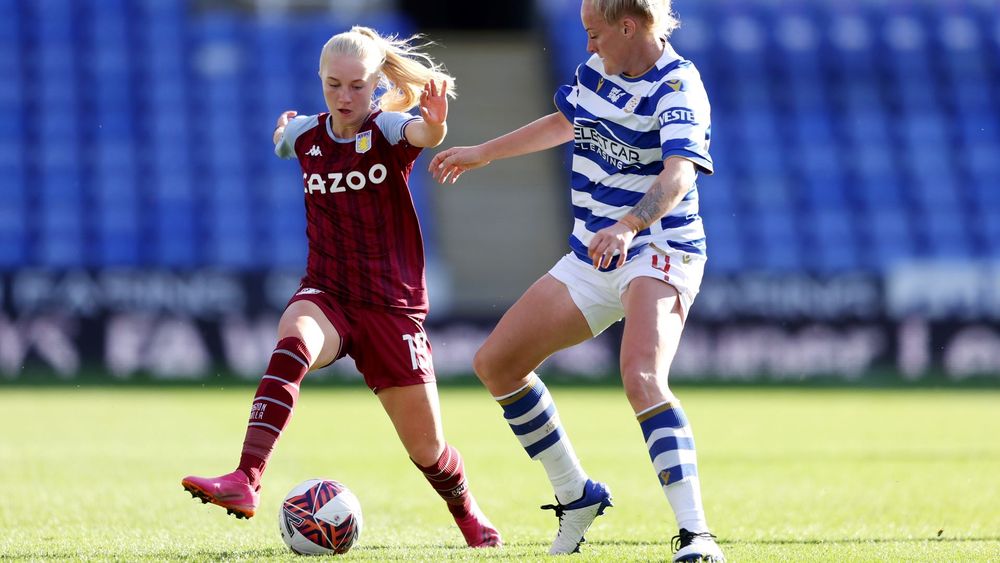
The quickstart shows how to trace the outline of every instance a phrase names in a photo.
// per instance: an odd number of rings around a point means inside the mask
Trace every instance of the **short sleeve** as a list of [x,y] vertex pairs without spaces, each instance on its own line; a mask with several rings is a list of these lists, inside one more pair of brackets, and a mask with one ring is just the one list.
[[275,147],[275,154],[279,157],[285,159],[290,159],[296,157],[295,150],[295,143],[298,137],[313,124],[315,123],[319,116],[313,115],[311,116],[298,116],[292,119],[285,128],[284,132]]
[[667,80],[661,87],[666,91],[658,101],[656,112],[658,122],[663,160],[673,155],[691,160],[704,174],[713,174],[713,163],[709,153],[710,137],[710,106],[704,89],[700,83],[690,83],[685,80]]
[[578,92],[578,87],[575,85],[562,85],[557,91],[554,97],[554,102],[556,107],[565,117],[568,121],[572,122],[575,115],[576,104]]
[[375,117],[375,122],[385,138],[391,145],[395,145],[404,139],[404,134],[406,125],[421,118],[405,112],[388,112],[384,111]]
[[568,84],[560,86],[557,90],[554,96],[554,103],[556,107],[564,116],[569,122],[573,123],[579,92],[579,68],[578,66],[573,84]]

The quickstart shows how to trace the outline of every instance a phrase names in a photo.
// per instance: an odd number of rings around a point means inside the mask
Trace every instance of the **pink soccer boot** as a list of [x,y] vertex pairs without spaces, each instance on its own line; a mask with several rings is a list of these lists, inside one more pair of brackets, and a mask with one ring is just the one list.
[[501,547],[503,544],[500,534],[481,510],[474,499],[471,501],[471,508],[467,516],[460,518],[456,518],[456,523],[460,529],[469,547],[475,548],[492,547]]
[[238,518],[252,518],[259,503],[259,485],[255,488],[251,486],[248,478],[244,472],[238,469],[230,473],[222,476],[211,478],[192,476],[185,477],[182,481],[182,485],[193,497],[201,499],[203,503],[212,503],[227,509],[227,514],[231,514]]

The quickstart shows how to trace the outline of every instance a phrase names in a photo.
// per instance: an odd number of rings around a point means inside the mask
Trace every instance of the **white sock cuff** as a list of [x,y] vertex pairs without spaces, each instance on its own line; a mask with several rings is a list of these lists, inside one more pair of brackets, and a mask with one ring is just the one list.
[[497,402],[502,401],[514,396],[535,384],[537,380],[537,375],[532,372],[529,377],[529,380],[526,384],[512,392],[505,394],[501,396],[492,396]]

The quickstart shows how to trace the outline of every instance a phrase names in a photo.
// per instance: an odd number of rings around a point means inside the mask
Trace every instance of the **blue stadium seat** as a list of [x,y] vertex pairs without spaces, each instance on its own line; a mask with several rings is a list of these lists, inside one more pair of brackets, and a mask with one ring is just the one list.
[[742,239],[742,229],[736,214],[718,215],[705,214],[704,219],[707,238],[707,251],[709,258],[707,265],[707,271],[716,274],[726,274],[737,273],[750,266],[748,252],[748,246]]
[[827,107],[819,108],[815,111],[807,114],[801,114],[794,117],[792,126],[796,132],[799,142],[811,145],[816,144],[827,146],[834,141],[834,133],[833,124],[830,118],[827,105]]
[[0,5],[0,41],[4,44],[15,44],[19,39],[21,34],[19,28],[21,27],[22,15],[20,12],[20,2],[8,2]]
[[718,174],[706,179],[702,178],[698,182],[699,206],[702,211],[702,215],[709,213],[715,213],[719,214],[730,211],[736,206],[737,197],[734,191],[733,186],[726,174]]
[[970,197],[969,206],[973,209],[989,209],[1000,210],[1000,175],[995,175],[991,177],[976,176],[969,183],[968,190]]
[[746,232],[755,233],[751,239],[752,256],[748,257],[748,269],[757,270],[787,272],[801,270],[803,266],[799,251],[799,229],[794,220],[794,214],[786,210],[772,215],[762,215],[748,218],[743,224]]
[[973,248],[972,241],[965,226],[967,219],[954,208],[944,210],[930,210],[923,215],[922,222],[926,239],[926,246],[922,249],[929,255],[935,258],[952,259],[968,258],[972,256]]
[[811,178],[803,180],[799,185],[800,207],[803,211],[814,213],[834,210],[839,211],[847,206],[849,185],[836,173],[827,178]]
[[932,146],[935,150],[940,152],[940,147],[948,144],[950,140],[946,128],[946,123],[943,116],[935,113],[926,114],[909,117],[901,122],[900,127],[904,142],[908,143],[913,147],[921,147]]
[[914,255],[913,231],[907,214],[898,208],[889,207],[872,213],[861,226],[860,232],[867,235],[867,239],[860,247],[871,269],[875,271],[882,271],[890,267],[898,261],[908,259]]
[[758,175],[764,175],[773,174],[786,168],[786,155],[782,147],[775,143],[750,141],[746,146],[741,156],[744,166],[751,174]]
[[955,96],[954,101],[957,107],[962,108],[963,111],[978,111],[989,110],[995,102],[995,97],[992,93],[988,84],[981,80],[962,80],[954,87],[949,89],[949,93]]
[[863,205],[863,211],[865,215],[870,214],[874,217],[880,210],[889,209],[897,209],[902,207],[907,197],[899,183],[894,177],[884,176],[882,180],[864,179],[852,186],[852,191],[855,195],[856,200]]
[[740,181],[742,188],[738,190],[742,198],[748,205],[749,211],[760,216],[772,215],[785,209],[793,204],[793,194],[792,189],[784,176],[778,173],[780,171],[772,171],[770,175],[750,176]]
[[[15,90],[5,85],[0,87],[0,147],[15,150],[20,154],[22,144],[28,132],[28,117],[21,108],[23,97],[19,89]],[[0,159],[10,158],[6,155],[0,155]]]
[[87,262],[85,240],[81,233],[68,233],[70,234],[56,235],[52,234],[42,237],[38,241],[36,251],[42,264],[59,268],[72,268],[85,266]]
[[29,226],[27,212],[26,198],[22,196],[16,197],[11,197],[5,193],[4,204],[0,209],[0,237],[24,237],[28,231]]
[[848,138],[855,144],[875,146],[885,149],[889,148],[887,144],[890,137],[887,116],[876,110],[871,105],[846,114],[844,121],[845,131]]
[[200,190],[196,193],[194,185],[188,172],[188,167],[176,169],[165,168],[158,170],[155,176],[150,183],[150,187],[156,200],[162,205],[167,202],[176,202],[182,205],[191,205],[197,198],[201,198],[202,192],[211,187],[201,186]]
[[860,263],[857,231],[854,221],[854,214],[845,208],[830,207],[816,212],[812,220],[804,227],[808,234],[807,243],[813,252],[807,253],[814,271],[829,273],[856,270]]
[[206,258],[208,262],[220,268],[247,269],[256,266],[260,257],[249,237],[241,237],[224,231],[212,237],[206,249]]
[[1000,206],[995,206],[990,208],[984,209],[979,212],[973,225],[983,253],[986,258],[993,261],[1000,260]]
[[804,81],[802,82],[793,82],[790,86],[790,91],[793,106],[801,113],[805,113],[821,111],[825,111],[828,106],[830,101],[827,94],[818,81]]
[[[175,0],[32,0],[0,3],[0,195],[0,218],[25,217],[0,223],[0,269],[18,268],[17,260],[40,266],[128,264],[186,268],[212,265],[216,259],[233,268],[301,265],[304,255],[302,198],[296,163],[271,158],[266,140],[274,116],[285,107],[316,107],[316,53],[332,32],[347,26],[336,15],[290,14],[266,21],[223,10],[201,10]],[[776,3],[769,0],[678,0],[675,7],[686,22],[673,39],[680,53],[692,57],[705,80],[713,106],[713,151],[718,176],[704,179],[700,204],[709,230],[710,272],[737,272],[749,268],[826,273],[856,269],[880,273],[890,261],[925,256],[996,259],[1000,210],[1000,67],[999,17],[994,5],[980,1],[897,3],[836,1]],[[539,5],[553,56],[553,82],[567,82],[577,64],[587,57],[578,0],[547,0]],[[404,18],[394,15],[358,22],[405,34],[414,30]],[[974,34],[964,39],[941,30],[962,16]],[[856,250],[827,242],[843,230],[847,215]],[[761,258],[743,256],[746,246],[761,249]],[[239,198],[236,211],[220,211],[225,202]],[[421,173],[414,172],[415,197],[420,200]],[[269,215],[266,224],[253,221],[263,210]],[[217,224],[241,233],[237,241]]]
[[807,177],[822,180],[829,180],[833,177],[839,177],[844,171],[845,163],[836,144],[821,142],[810,142],[801,144],[794,153],[790,155],[790,160],[801,173]]
[[[879,108],[883,105],[882,96],[876,85],[861,81],[845,86],[844,101],[848,109],[848,114],[864,117],[868,114],[879,113]],[[856,121],[860,126],[864,126],[864,121]],[[878,119],[884,119],[883,115],[879,114]]]
[[140,247],[138,233],[133,231],[122,231],[118,232],[102,232],[99,236],[94,254],[100,265],[105,266],[129,266],[141,263],[144,252]]
[[5,83],[8,79],[16,81],[19,85],[21,77],[19,73],[24,65],[23,58],[24,54],[20,44],[16,39],[4,39],[2,36],[4,28],[0,27],[0,59],[0,70],[5,73]]
[[16,269],[30,264],[28,248],[28,240],[24,233],[12,233],[0,232],[0,269]]
[[300,240],[288,237],[281,237],[279,238],[271,239],[268,244],[270,254],[267,258],[267,262],[277,268],[295,271],[304,271],[307,259],[307,246],[304,240]]
[[957,206],[959,202],[958,189],[951,172],[946,169],[933,174],[919,175],[914,178],[908,188],[918,206],[929,208],[935,208],[944,206],[951,207]]
[[1000,125],[996,116],[986,111],[963,111],[959,118],[957,126],[958,130],[958,137],[964,146],[973,145],[981,143],[997,143],[1000,138]]
[[155,256],[154,264],[178,268],[190,268],[206,265],[201,256],[201,249],[205,243],[204,236],[198,229],[198,217],[191,206],[178,206],[170,204],[162,204],[160,213],[154,218],[151,241],[146,251]]
[[46,171],[42,177],[37,190],[39,202],[44,205],[71,205],[75,207],[79,206],[83,199],[83,180],[77,168],[60,166]]
[[866,142],[856,144],[855,150],[850,153],[849,162],[849,167],[853,170],[864,180],[874,182],[888,182],[898,180],[898,168],[894,160],[894,155],[886,145]]

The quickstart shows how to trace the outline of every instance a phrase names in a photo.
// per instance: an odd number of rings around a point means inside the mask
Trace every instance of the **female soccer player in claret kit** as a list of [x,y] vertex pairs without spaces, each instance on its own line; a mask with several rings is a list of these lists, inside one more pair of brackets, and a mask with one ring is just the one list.
[[[321,51],[319,72],[328,112],[303,117],[290,110],[279,117],[273,136],[277,156],[298,159],[303,172],[309,250],[306,274],[279,321],[277,345],[253,400],[238,469],[215,478],[188,476],[181,481],[184,488],[200,499],[223,507],[240,519],[252,517],[258,507],[261,476],[276,443],[291,417],[305,374],[350,354],[387,413],[411,459],[444,500],[470,547],[501,546],[500,535],[480,509],[468,488],[461,455],[443,439],[431,349],[422,324],[428,309],[421,233],[407,183],[412,166],[422,147],[437,146],[445,136],[449,76],[409,41],[383,36],[368,28],[358,26],[330,38]],[[419,104],[421,117],[402,113]],[[376,102],[373,94],[380,83],[386,90]]]
[[678,401],[668,386],[668,372],[690,307],[700,287],[706,258],[704,230],[698,212],[697,172],[713,173],[709,151],[710,105],[698,71],[672,49],[667,38],[678,25],[669,0],[583,0],[581,14],[591,58],[578,67],[574,83],[560,88],[554,98],[558,111],[481,145],[448,149],[435,156],[429,168],[440,182],[450,181],[493,160],[526,154],[574,141],[571,188],[574,223],[569,252],[509,309],[475,357],[474,370],[503,409],[504,417],[530,457],[540,460],[555,490],[556,504],[543,507],[556,510],[560,526],[550,554],[576,552],[592,522],[612,504],[609,487],[587,477],[561,424],[551,395],[533,370],[552,353],[591,338],[625,317],[619,365],[626,395],[634,411],[656,475],[681,529],[674,539],[674,561],[724,561],[724,557],[708,527],[701,498],[692,430]]

